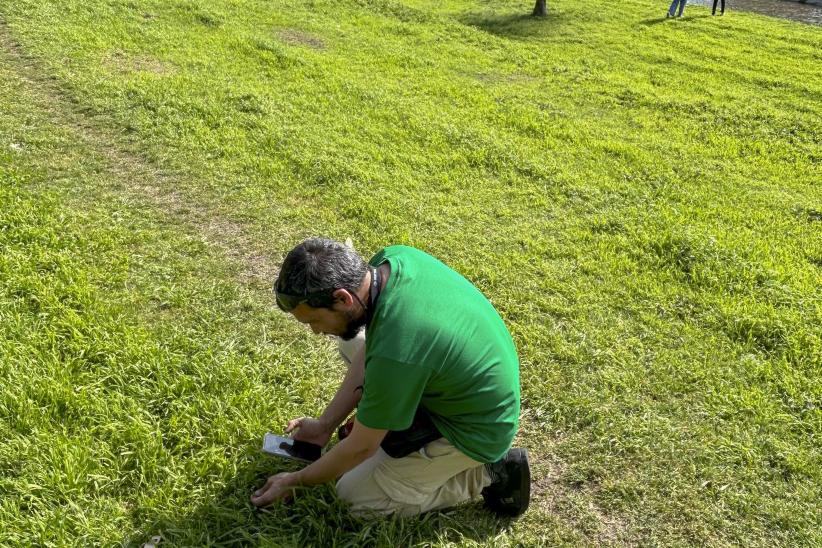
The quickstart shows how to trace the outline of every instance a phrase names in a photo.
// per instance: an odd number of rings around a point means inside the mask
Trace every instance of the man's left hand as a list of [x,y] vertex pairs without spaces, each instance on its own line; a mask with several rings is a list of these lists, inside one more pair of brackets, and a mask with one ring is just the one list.
[[270,477],[268,479],[264,486],[254,492],[251,497],[251,502],[258,507],[265,507],[279,500],[285,500],[289,498],[293,495],[293,489],[299,485],[296,473],[281,473]]

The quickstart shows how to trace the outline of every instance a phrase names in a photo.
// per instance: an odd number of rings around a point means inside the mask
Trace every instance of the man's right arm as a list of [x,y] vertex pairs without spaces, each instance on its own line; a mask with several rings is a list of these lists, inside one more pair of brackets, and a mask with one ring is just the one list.
[[313,443],[323,446],[327,443],[335,430],[351,413],[356,407],[362,395],[362,387],[364,383],[365,357],[365,349],[364,344],[358,353],[353,355],[345,377],[340,387],[322,415],[317,419],[304,417],[290,421],[286,429],[286,433],[292,433],[294,439]]

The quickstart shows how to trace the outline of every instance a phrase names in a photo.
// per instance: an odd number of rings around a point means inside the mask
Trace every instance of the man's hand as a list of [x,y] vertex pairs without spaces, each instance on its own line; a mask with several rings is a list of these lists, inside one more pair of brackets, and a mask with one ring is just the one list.
[[313,443],[322,447],[326,445],[330,439],[333,428],[329,429],[322,422],[317,419],[306,417],[294,419],[289,422],[284,433],[291,433],[291,437],[296,440]]
[[374,429],[364,426],[355,418],[354,425],[351,434],[333,447],[319,459],[296,473],[298,484],[304,486],[318,485],[338,478],[364,461],[377,451],[381,442],[387,433],[387,430]]
[[[256,507],[263,507],[269,505],[278,500],[286,499],[292,496],[294,488],[298,486],[311,486],[334,480],[361,463],[375,453],[388,430],[372,429],[363,425],[355,418],[354,427],[351,434],[325,454],[319,459],[298,472],[278,474],[270,477],[264,486],[254,492],[250,500]],[[305,419],[297,419],[293,422]]]
[[281,473],[276,475],[269,477],[265,485],[253,493],[251,497],[251,502],[258,508],[267,506],[278,500],[286,500],[292,496],[294,488],[299,485],[296,474],[290,473]]

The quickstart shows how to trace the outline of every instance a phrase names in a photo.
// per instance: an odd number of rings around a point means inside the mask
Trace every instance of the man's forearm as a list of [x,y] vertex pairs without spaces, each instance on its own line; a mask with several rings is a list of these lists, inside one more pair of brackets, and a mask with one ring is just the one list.
[[308,486],[321,484],[334,480],[363,462],[375,452],[376,448],[372,449],[353,442],[351,438],[346,438],[335,446],[318,460],[296,473],[297,484]]
[[355,425],[351,435],[335,446],[318,460],[301,470],[293,473],[285,472],[269,477],[265,485],[254,493],[251,498],[252,503],[259,507],[264,507],[277,500],[286,498],[292,494],[295,487],[316,485],[331,481],[341,476],[361,463],[377,451],[380,442],[387,431],[364,428],[355,419]]

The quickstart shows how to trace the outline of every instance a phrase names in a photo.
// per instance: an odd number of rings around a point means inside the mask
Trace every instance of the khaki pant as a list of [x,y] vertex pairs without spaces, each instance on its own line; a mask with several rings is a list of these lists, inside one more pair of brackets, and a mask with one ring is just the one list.
[[[483,488],[490,484],[490,479],[483,464],[465,455],[444,437],[428,444],[418,451],[399,459],[390,458],[381,448],[376,454],[342,476],[336,486],[337,494],[351,505],[351,511],[357,514],[371,513],[413,515],[432,510],[450,507],[479,497]],[[351,363],[351,358],[365,343],[364,334],[351,341],[340,341],[340,354],[347,363]]]

